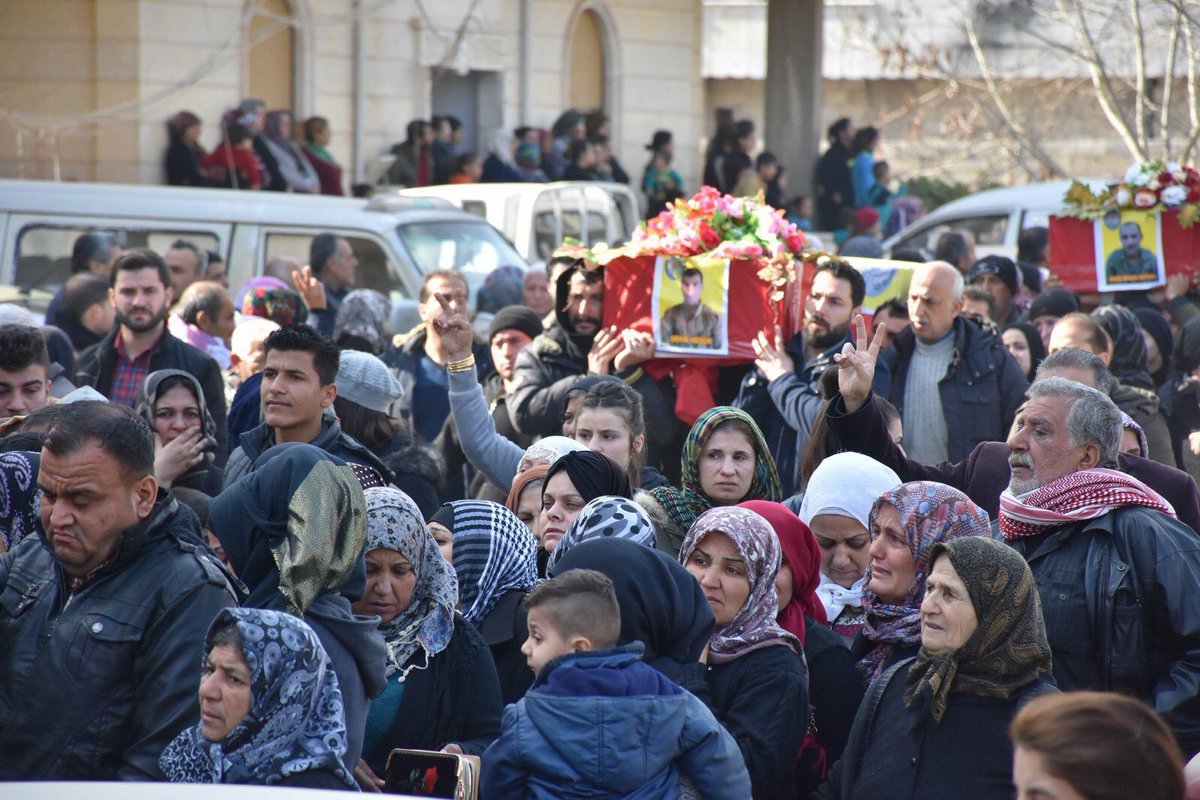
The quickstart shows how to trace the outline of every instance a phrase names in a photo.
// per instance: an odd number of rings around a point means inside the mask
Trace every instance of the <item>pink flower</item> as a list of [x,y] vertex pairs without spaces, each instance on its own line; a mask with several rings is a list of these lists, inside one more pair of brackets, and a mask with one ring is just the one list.
[[1150,208],[1157,204],[1158,198],[1155,191],[1146,189],[1142,189],[1135,193],[1133,200],[1135,206],[1141,208]]

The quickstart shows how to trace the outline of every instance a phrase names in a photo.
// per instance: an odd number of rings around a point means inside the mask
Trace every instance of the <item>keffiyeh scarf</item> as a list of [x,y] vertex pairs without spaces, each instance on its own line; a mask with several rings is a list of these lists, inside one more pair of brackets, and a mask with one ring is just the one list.
[[[411,669],[427,667],[430,657],[445,649],[453,635],[455,610],[458,600],[458,584],[453,568],[446,561],[424,522],[416,503],[401,491],[390,487],[366,489],[367,536],[366,551],[385,548],[402,554],[412,565],[416,578],[409,606],[393,619],[379,626],[388,650],[386,673],[389,677],[402,670],[401,681]],[[405,666],[417,651],[425,652],[424,664]]]
[[777,537],[767,521],[755,512],[740,507],[722,507],[709,510],[700,516],[688,532],[679,555],[679,561],[686,566],[694,550],[708,533],[719,532],[730,538],[744,561],[750,589],[747,599],[729,622],[716,628],[710,640],[709,661],[715,665],[730,662],[750,652],[770,646],[786,645],[802,654],[802,645],[796,636],[782,628],[776,620],[778,607],[775,581],[781,561],[781,551]]
[[1050,528],[1096,518],[1118,508],[1130,506],[1144,506],[1177,518],[1175,511],[1168,501],[1152,489],[1136,479],[1115,470],[1096,468],[1075,472],[1018,497],[1007,489],[1001,494],[999,524],[1001,533],[1007,541],[1044,532]]
[[250,670],[252,701],[249,713],[222,741],[212,742],[203,737],[201,724],[182,731],[161,754],[159,764],[169,782],[275,784],[288,776],[311,770],[331,771],[350,789],[356,785],[342,764],[347,745],[343,700],[332,665],[316,634],[303,620],[288,614],[260,609],[226,608],[218,613],[206,638],[206,659],[215,629],[232,620],[237,627],[244,658]]
[[484,501],[464,500],[447,504],[453,507],[453,563],[459,582],[462,615],[478,627],[504,593],[513,590],[528,590],[537,584],[536,541],[532,533],[510,510],[498,504]]

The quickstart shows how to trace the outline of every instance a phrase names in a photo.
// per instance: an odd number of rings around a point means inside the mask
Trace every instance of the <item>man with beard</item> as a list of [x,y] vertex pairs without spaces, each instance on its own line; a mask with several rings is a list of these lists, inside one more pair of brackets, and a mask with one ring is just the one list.
[[81,354],[77,363],[76,385],[93,387],[116,404],[132,406],[140,386],[149,373],[164,369],[180,369],[199,379],[207,406],[215,421],[217,430],[216,464],[223,466],[227,456],[226,408],[220,369],[213,359],[194,347],[172,336],[166,328],[165,321],[173,300],[170,271],[162,257],[149,249],[134,249],[124,252],[114,265],[109,291],[118,323],[104,339]]
[[[820,389],[820,375],[834,364],[833,356],[851,341],[849,333],[850,322],[859,311],[865,294],[864,277],[846,261],[832,260],[816,271],[806,302],[803,329],[780,348],[781,333],[777,328],[774,343],[761,333],[754,343],[757,369],[746,376],[734,405],[747,411],[757,420],[774,455],[785,495],[797,491],[797,472],[814,425],[825,401]],[[891,386],[890,372],[881,362],[874,373],[874,391],[886,396]]]
[[555,321],[518,356],[508,394],[508,409],[513,424],[521,434],[540,437],[560,433],[564,408],[568,394],[580,376],[614,374],[642,394],[646,418],[656,420],[651,432],[650,449],[671,442],[675,434],[674,397],[641,369],[641,365],[655,355],[653,335],[633,330],[602,329],[604,290],[603,270],[590,270],[577,262],[559,276],[556,287]]
[[1087,690],[1117,691],[1150,703],[1173,730],[1186,757],[1200,750],[1200,542],[1161,495],[1140,481],[1116,471],[1122,429],[1121,412],[1106,394],[1066,378],[1052,377],[1035,381],[1008,437],[1010,484],[1001,496],[998,527],[1005,540],[1027,560],[1038,587],[1051,651],[1055,682],[1062,691]]

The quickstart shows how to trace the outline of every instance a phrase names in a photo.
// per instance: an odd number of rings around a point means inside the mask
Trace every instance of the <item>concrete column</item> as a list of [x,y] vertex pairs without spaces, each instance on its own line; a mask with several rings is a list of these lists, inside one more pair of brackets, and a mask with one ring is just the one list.
[[764,146],[776,155],[787,170],[787,185],[789,195],[806,194],[813,197],[815,184],[815,168],[822,140],[820,135],[823,37],[823,0],[769,0],[767,19],[767,60]]

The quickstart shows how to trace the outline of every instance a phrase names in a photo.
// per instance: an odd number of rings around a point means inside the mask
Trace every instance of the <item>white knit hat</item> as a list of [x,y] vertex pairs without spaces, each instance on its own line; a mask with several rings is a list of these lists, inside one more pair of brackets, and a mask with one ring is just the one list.
[[376,356],[360,351],[345,348],[340,354],[339,367],[335,382],[339,396],[364,407],[387,414],[393,401],[403,393],[402,387],[386,365]]

